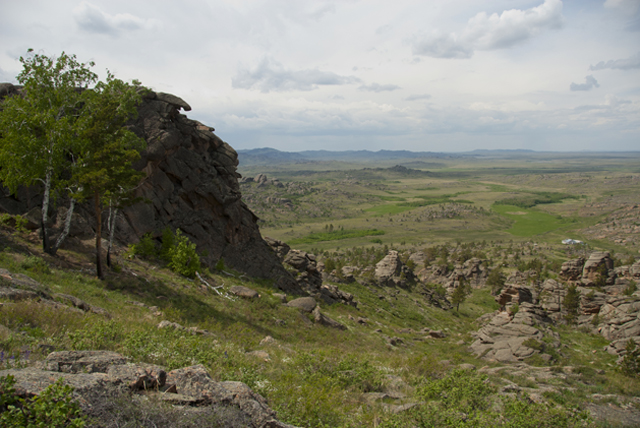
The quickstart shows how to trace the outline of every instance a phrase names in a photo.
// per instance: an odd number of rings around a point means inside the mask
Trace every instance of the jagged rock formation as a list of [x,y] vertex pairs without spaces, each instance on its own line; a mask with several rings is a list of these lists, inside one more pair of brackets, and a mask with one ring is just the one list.
[[491,318],[487,325],[483,326],[475,335],[476,339],[471,346],[471,350],[478,356],[490,360],[495,360],[503,362],[512,362],[521,361],[541,351],[529,345],[531,339],[535,344],[543,345],[542,340],[545,334],[554,336],[554,332],[539,327],[552,323],[545,311],[540,306],[527,302],[520,302],[518,311],[513,315],[508,311],[500,311]]
[[379,285],[384,286],[396,286],[406,288],[410,283],[415,282],[415,277],[412,270],[407,267],[401,260],[397,251],[391,250],[381,261],[376,264],[375,271],[375,278]]
[[[242,201],[238,182],[239,174],[235,171],[239,161],[235,150],[213,133],[214,129],[181,114],[179,109],[192,110],[185,101],[174,95],[150,91],[144,95],[143,101],[138,108],[138,117],[130,123],[130,129],[147,142],[147,147],[134,167],[145,172],[146,177],[136,191],[136,195],[150,203],[141,202],[124,209],[117,217],[116,239],[124,243],[135,242],[147,232],[158,238],[165,227],[182,230],[197,246],[198,251],[208,253],[202,262],[212,266],[222,258],[227,265],[252,276],[274,279],[277,287],[288,293],[301,294],[295,281],[286,271],[261,236],[257,224],[257,218]],[[0,211],[21,215],[38,206],[40,196],[37,188],[22,190],[16,198],[6,193],[0,196]],[[83,220],[76,219],[73,225],[82,225],[72,230],[71,237],[95,230],[95,221],[92,208],[79,206],[76,211]],[[0,86],[0,97],[17,93],[17,89],[8,83]],[[61,213],[53,213],[53,219],[64,217]]]
[[[474,257],[466,261],[462,264],[457,264],[452,272],[448,272],[445,266],[436,265],[421,269],[417,274],[418,278],[425,283],[431,283],[440,284],[450,290],[455,289],[460,283],[460,281],[465,281],[475,288],[479,288],[485,285],[488,274],[488,271],[483,260]],[[422,266],[426,257],[423,253],[416,253],[409,258],[418,266]]]
[[295,278],[299,287],[311,296],[330,304],[341,302],[356,307],[357,303],[352,294],[339,290],[338,286],[327,284],[323,284],[323,276],[318,267],[316,256],[312,254],[299,250],[292,249],[285,243],[281,241],[267,237],[265,240],[286,266],[288,266]]
[[146,393],[157,394],[159,399],[185,407],[185,411],[195,408],[213,407],[232,407],[238,422],[226,426],[249,426],[253,428],[294,428],[277,420],[275,412],[269,408],[265,399],[242,382],[214,382],[202,364],[166,372],[161,366],[140,363],[136,364],[128,363],[124,356],[111,351],[64,351],[51,353],[38,367],[4,370],[0,371],[0,377],[11,375],[16,379],[15,392],[21,397],[30,397],[37,395],[60,378],[74,388],[74,395],[84,412],[91,415],[94,409],[105,406],[104,400],[111,400],[115,395]]

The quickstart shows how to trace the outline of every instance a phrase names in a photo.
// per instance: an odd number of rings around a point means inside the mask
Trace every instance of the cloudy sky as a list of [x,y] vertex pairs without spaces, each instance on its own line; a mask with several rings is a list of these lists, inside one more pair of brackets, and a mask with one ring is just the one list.
[[106,68],[123,80],[138,79],[154,90],[176,94],[193,106],[189,116],[216,128],[216,133],[236,149],[271,147],[288,151],[316,150],[403,149],[418,151],[462,151],[478,149],[589,150],[640,150],[640,0],[228,0],[0,0],[0,81],[14,82],[21,65],[17,59],[29,48],[50,55],[73,53],[82,61],[95,60],[95,70],[104,77]]

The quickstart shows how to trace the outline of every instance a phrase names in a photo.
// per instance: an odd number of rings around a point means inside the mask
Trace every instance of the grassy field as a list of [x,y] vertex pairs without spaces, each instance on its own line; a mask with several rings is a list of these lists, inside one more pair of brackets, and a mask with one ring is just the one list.
[[[558,246],[564,238],[587,240],[597,248],[623,248],[631,254],[640,250],[640,240],[630,239],[621,244],[633,231],[611,231],[610,236],[595,236],[594,228],[607,217],[634,205],[640,198],[637,159],[612,156],[572,155],[546,156],[532,153],[531,158],[517,157],[506,159],[475,159],[468,157],[425,160],[431,167],[427,170],[405,170],[387,166],[355,163],[334,165],[329,162],[304,164],[309,170],[300,170],[300,165],[279,165],[258,170],[288,185],[282,188],[244,183],[242,189],[247,204],[259,216],[262,234],[293,243],[302,249],[318,248],[325,250],[378,243],[398,246],[451,241],[498,240],[535,240]],[[342,239],[318,240],[318,236],[328,224],[350,230],[367,230],[373,228],[384,231],[384,236],[374,238],[346,236]],[[268,197],[291,199],[288,207],[266,201]],[[248,175],[258,171],[255,165],[242,173]],[[300,187],[306,191],[294,193],[289,190]],[[634,219],[627,219],[628,226],[634,226]],[[416,160],[406,160],[406,165],[416,164]]]

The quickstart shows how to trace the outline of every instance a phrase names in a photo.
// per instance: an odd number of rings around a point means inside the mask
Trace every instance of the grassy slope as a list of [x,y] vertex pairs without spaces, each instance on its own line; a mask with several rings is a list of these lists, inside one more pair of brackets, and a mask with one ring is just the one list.
[[[347,331],[335,330],[313,324],[306,315],[280,304],[268,283],[217,274],[209,275],[209,281],[226,289],[233,285],[246,285],[261,293],[258,300],[226,299],[194,282],[178,276],[157,264],[134,259],[119,258],[120,273],[111,272],[104,283],[80,271],[87,268],[87,254],[63,250],[59,259],[41,255],[34,236],[15,234],[4,239],[5,250],[0,255],[0,267],[27,274],[43,284],[53,293],[71,294],[109,311],[113,318],[55,310],[34,302],[6,304],[0,308],[0,323],[12,329],[12,334],[2,333],[0,345],[6,356],[20,354],[18,361],[30,351],[29,361],[43,358],[48,351],[40,345],[50,345],[57,349],[107,349],[123,353],[134,360],[164,365],[170,369],[198,363],[205,364],[216,379],[244,381],[265,396],[283,420],[302,426],[374,426],[379,417],[389,426],[403,426],[402,418],[389,417],[380,401],[363,405],[363,393],[388,390],[392,382],[390,376],[399,376],[405,383],[406,399],[392,401],[397,404],[421,401],[418,386],[444,375],[450,368],[447,364],[472,363],[478,367],[487,365],[467,352],[478,317],[498,308],[487,290],[475,290],[459,311],[446,311],[429,306],[416,290],[373,288],[356,284],[340,285],[341,289],[353,293],[360,304],[358,309],[344,305],[322,306],[323,312],[347,326]],[[558,388],[578,388],[562,404],[573,405],[584,401],[590,393],[640,394],[640,383],[628,381],[612,370],[613,357],[605,353],[591,354],[590,349],[602,349],[603,339],[567,328],[558,328],[570,347],[566,356],[558,365],[584,365],[587,375],[567,378]],[[165,319],[190,327],[207,328],[214,336],[194,336],[184,332],[157,329],[156,324]],[[444,339],[425,339],[420,329],[442,329],[448,336]],[[389,346],[383,336],[399,337],[404,342],[397,346]],[[531,380],[510,376],[507,380],[530,386]],[[268,351],[268,359],[246,353],[255,350]],[[589,373],[601,369],[606,370],[606,375],[591,379]],[[260,344],[265,336],[272,336],[276,341]],[[505,380],[496,376],[492,381],[497,385],[504,384]],[[356,323],[358,316],[366,319],[366,326]],[[149,309],[136,305],[134,301],[158,308]]]

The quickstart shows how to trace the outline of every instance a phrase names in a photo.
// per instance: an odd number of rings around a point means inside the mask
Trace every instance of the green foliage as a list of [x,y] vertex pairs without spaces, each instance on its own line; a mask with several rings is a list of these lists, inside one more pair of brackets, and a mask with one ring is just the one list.
[[[175,233],[168,227],[163,230],[160,250],[158,250],[156,243],[153,239],[150,234],[145,234],[138,243],[132,246],[132,253],[148,259],[153,259],[159,256],[161,260],[167,263],[168,267],[175,272],[190,278],[195,277],[196,272],[200,270],[201,265],[201,261],[196,249],[196,245],[189,240],[189,238],[182,234],[181,230],[177,229]],[[217,270],[224,270],[224,263],[221,258],[216,265]]]
[[456,287],[451,295],[451,304],[455,306],[457,311],[459,311],[459,305],[464,302],[471,291],[471,289],[467,281],[461,279],[458,286]]
[[28,231],[26,227],[28,220],[21,215],[13,215],[6,213],[0,213],[0,224],[10,227],[15,229],[16,232],[21,233],[25,233]]
[[167,226],[163,229],[162,236],[162,242],[160,252],[159,254],[161,259],[167,263],[171,262],[171,254],[176,245],[176,240],[175,235],[171,228]]
[[6,405],[6,410],[0,414],[0,423],[3,427],[48,428],[81,428],[85,426],[85,419],[82,414],[78,403],[73,400],[73,388],[64,384],[64,379],[60,378],[46,388],[38,395],[29,399],[20,399],[10,398],[16,394],[13,389],[14,379],[10,377],[0,378],[0,388],[3,397],[9,394],[9,398],[0,398],[0,408]]
[[577,196],[565,193],[551,192],[527,192],[528,195],[517,196],[499,200],[494,203],[497,205],[509,205],[521,208],[531,208],[540,204],[548,204],[561,202],[565,199],[577,199]]
[[636,378],[640,377],[640,348],[633,339],[629,339],[627,343],[625,348],[626,352],[622,359],[620,364],[620,368],[623,374],[627,376]]
[[569,323],[573,323],[576,321],[580,304],[580,294],[578,290],[576,285],[570,285],[567,290],[567,293],[564,298],[562,305],[566,312],[565,318]]
[[500,293],[505,283],[506,279],[503,273],[501,268],[496,268],[491,270],[488,276],[486,281],[487,285],[491,286],[491,293],[495,295]]
[[183,235],[179,228],[175,235],[175,244],[168,254],[170,258],[169,264],[169,268],[175,272],[188,277],[193,278],[198,270],[200,270],[201,262],[196,250],[196,244],[191,242],[188,237]]
[[303,244],[312,244],[323,241],[331,241],[372,236],[377,236],[386,234],[383,230],[372,229],[356,230],[332,230],[333,225],[330,225],[329,231],[325,232],[312,233],[303,238],[295,239],[288,241],[288,244],[292,245]]
[[225,268],[224,260],[221,257],[216,264],[215,267],[215,269],[218,271],[223,271]]
[[158,254],[158,252],[155,241],[152,238],[150,233],[146,233],[148,234],[143,235],[137,244],[133,244],[131,247],[132,253],[141,257],[149,259],[155,258]]
[[63,174],[68,168],[69,154],[76,151],[81,140],[77,118],[82,96],[77,89],[88,85],[97,79],[97,75],[88,69],[94,63],[84,64],[79,63],[74,55],[69,56],[63,52],[57,59],[39,54],[33,54],[33,49],[28,49],[29,56],[19,58],[24,68],[16,78],[23,86],[22,94],[5,98],[0,109],[0,127],[2,131],[0,149],[0,181],[14,194],[20,185],[30,186],[38,180],[45,184],[42,201],[43,249],[47,252],[56,253],[50,246],[46,225],[51,190],[64,189],[67,184]]
[[627,287],[626,286],[623,292],[625,294],[623,295],[630,296],[637,291],[637,285],[635,281],[631,280],[630,279]]
[[519,306],[518,303],[514,303],[512,306],[511,304],[510,313],[513,315],[517,314],[519,310]]
[[42,274],[50,274],[51,272],[50,268],[46,261],[40,257],[34,256],[28,256],[22,261],[21,266],[24,269],[29,271],[36,272]]
[[76,89],[95,81],[98,76],[87,68],[94,63],[84,64],[79,63],[74,55],[68,55],[63,52],[58,58],[49,57],[39,54],[33,54],[29,49],[29,56],[19,58],[24,68],[16,78],[23,86],[24,97],[19,95],[6,98],[3,102],[0,112],[0,126],[3,142],[0,146],[0,180],[14,193],[19,185],[29,185],[39,179],[44,179],[49,172],[55,180],[66,163],[65,156],[77,141],[77,111],[80,95]]
[[472,371],[456,369],[450,372],[443,379],[429,380],[418,389],[418,394],[427,402],[397,416],[386,416],[379,426],[386,428],[399,428],[409,426],[415,426],[420,428],[453,427],[463,428],[467,427],[482,428],[502,427],[509,428],[553,428],[557,427],[564,428],[586,426],[591,422],[588,412],[578,411],[568,411],[564,409],[535,403],[526,398],[504,397],[498,403],[491,398],[497,389],[489,381],[487,376]]

